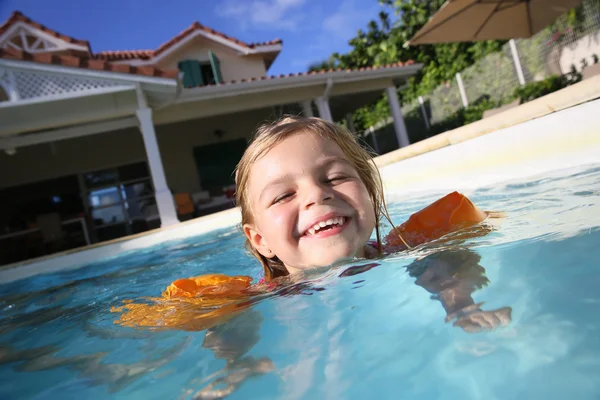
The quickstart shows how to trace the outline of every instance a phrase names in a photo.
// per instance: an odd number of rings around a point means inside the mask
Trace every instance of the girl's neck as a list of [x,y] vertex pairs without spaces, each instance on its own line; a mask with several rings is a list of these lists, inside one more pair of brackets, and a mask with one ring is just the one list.
[[[372,259],[377,258],[379,254],[377,249],[371,245],[367,244],[355,255],[355,258],[361,258]],[[320,269],[322,267],[310,268],[299,268],[291,266],[286,265],[285,267],[289,273],[290,278],[300,278],[306,274],[307,272],[312,271],[316,269]]]

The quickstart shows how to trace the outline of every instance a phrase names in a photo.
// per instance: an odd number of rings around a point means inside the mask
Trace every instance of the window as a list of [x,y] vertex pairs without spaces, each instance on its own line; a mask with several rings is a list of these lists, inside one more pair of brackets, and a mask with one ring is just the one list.
[[150,223],[156,220],[158,211],[156,205],[152,183],[146,163],[137,163],[83,174],[82,179],[84,186],[84,197],[87,201],[87,208],[92,219],[96,238],[100,241],[113,239],[122,236],[140,232],[152,228]]
[[213,70],[211,65],[209,64],[200,64],[200,69],[202,77],[203,82],[208,85],[213,84],[217,83],[216,82]]
[[184,60],[179,62],[178,65],[179,70],[184,73],[183,80],[183,86],[187,88],[215,84],[223,82],[220,69],[220,61],[212,51],[209,51],[209,62],[203,63],[197,60]]

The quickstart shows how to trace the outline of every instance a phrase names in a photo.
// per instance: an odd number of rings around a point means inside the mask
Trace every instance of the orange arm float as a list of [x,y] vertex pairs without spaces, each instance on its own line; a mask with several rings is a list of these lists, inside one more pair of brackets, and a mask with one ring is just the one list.
[[410,247],[415,247],[424,243],[435,240],[445,235],[477,224],[486,219],[488,215],[475,206],[468,198],[457,192],[453,192],[440,199],[418,212],[412,215],[406,222],[392,230],[385,238],[386,246],[394,247],[394,250],[401,250],[406,249],[406,245],[399,236],[399,234]]
[[248,301],[251,295],[251,278],[246,276],[237,276],[231,277],[220,274],[209,274],[201,276],[177,280],[167,287],[160,298],[150,298],[150,304],[136,303],[125,301],[123,306],[111,308],[111,312],[121,313],[120,318],[114,322],[119,325],[130,327],[140,327],[160,329],[180,329],[190,331],[197,331],[206,329],[225,322],[250,305]]

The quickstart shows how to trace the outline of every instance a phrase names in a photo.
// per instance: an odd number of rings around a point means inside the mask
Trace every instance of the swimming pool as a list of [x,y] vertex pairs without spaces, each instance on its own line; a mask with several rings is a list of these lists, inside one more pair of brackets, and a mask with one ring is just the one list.
[[[213,375],[226,366],[223,358],[237,350],[248,364],[260,359],[275,369],[249,378],[228,399],[398,398],[424,399],[561,398],[596,399],[600,396],[600,303],[598,263],[600,250],[600,165],[594,164],[478,188],[466,194],[482,209],[507,212],[507,216],[488,235],[462,242],[454,241],[380,260],[378,266],[361,274],[339,277],[350,266],[366,264],[358,262],[322,273],[301,289],[264,298],[219,329],[218,340],[204,332],[134,330],[112,324],[118,316],[108,310],[125,300],[158,295],[170,282],[178,278],[216,272],[260,277],[260,268],[242,251],[242,237],[234,227],[104,258],[77,270],[41,275],[0,286],[0,377],[0,398],[13,399],[78,398],[190,398],[221,375]],[[423,275],[434,263],[426,264],[421,260],[433,251],[442,270],[456,268],[455,259],[467,265],[465,274],[488,284],[472,295],[487,310],[511,307],[512,323],[491,333],[469,333],[444,321],[446,312],[427,290]],[[396,224],[446,192],[423,194],[414,193],[389,208]]]

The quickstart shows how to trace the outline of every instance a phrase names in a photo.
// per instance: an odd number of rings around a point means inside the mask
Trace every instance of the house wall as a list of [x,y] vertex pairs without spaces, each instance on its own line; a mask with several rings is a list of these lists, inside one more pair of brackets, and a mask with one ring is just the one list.
[[16,154],[9,156],[4,152],[0,152],[0,178],[0,188],[8,187],[50,179],[81,172],[90,171],[126,164],[146,159],[141,133],[136,129],[131,129],[117,131],[54,142],[54,145],[48,143],[18,148]]
[[573,64],[578,71],[582,71],[582,60],[586,60],[589,66],[595,63],[593,57],[594,54],[600,57],[600,31],[597,31],[586,36],[566,46],[562,47],[562,50],[560,54],[560,66],[563,73],[567,73],[571,71],[571,67]]
[[[16,154],[10,156],[0,151],[0,189],[74,174],[138,162],[147,159],[141,134],[136,128],[123,130],[59,141],[52,144],[42,144],[18,148]],[[156,126],[157,137],[168,185],[175,192],[194,192],[200,190],[201,186],[192,151],[194,147],[219,142],[224,142],[241,138],[250,138],[255,128],[271,114],[270,108],[223,116],[193,120],[180,123]],[[218,129],[225,133],[221,140],[213,133]]]
[[[179,192],[195,192],[201,189],[201,179],[198,175],[192,149],[197,146],[230,141],[242,138],[250,138],[257,127],[271,115],[271,109],[252,110],[252,111],[221,116],[192,120],[180,123],[156,126],[157,136],[163,162],[167,181],[172,190]],[[224,132],[223,138],[218,138],[214,133],[217,129]]]
[[220,61],[222,77],[225,81],[245,79],[253,77],[261,77],[266,75],[266,70],[263,58],[259,55],[255,55],[243,56],[230,48],[202,37],[196,37],[193,41],[169,55],[156,64],[162,68],[178,69],[178,62],[187,59],[193,59],[202,62],[210,62],[208,54],[210,49],[218,57]]

